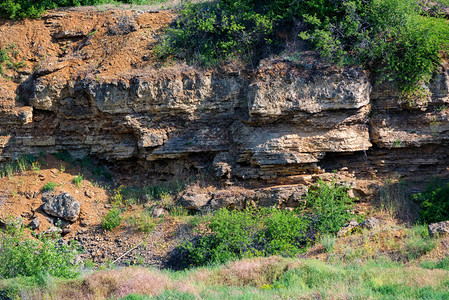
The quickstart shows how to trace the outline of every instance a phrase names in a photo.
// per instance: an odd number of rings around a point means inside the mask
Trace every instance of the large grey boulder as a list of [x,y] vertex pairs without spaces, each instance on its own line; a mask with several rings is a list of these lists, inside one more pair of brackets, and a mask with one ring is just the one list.
[[198,210],[210,202],[211,196],[207,194],[198,194],[191,192],[187,192],[180,198],[179,203],[184,207],[188,209]]
[[43,210],[49,215],[57,217],[70,222],[74,222],[78,218],[80,211],[80,203],[73,198],[69,193],[63,193],[58,195],[44,194],[42,197],[43,203],[44,201]]
[[238,192],[223,190],[219,190],[221,191],[217,191],[212,194],[212,198],[210,202],[210,206],[212,210],[215,210],[226,207],[236,208],[244,208],[245,196]]
[[442,222],[434,223],[429,225],[428,228],[430,236],[435,237],[433,236],[444,235],[448,235],[449,233],[449,221],[444,221]]

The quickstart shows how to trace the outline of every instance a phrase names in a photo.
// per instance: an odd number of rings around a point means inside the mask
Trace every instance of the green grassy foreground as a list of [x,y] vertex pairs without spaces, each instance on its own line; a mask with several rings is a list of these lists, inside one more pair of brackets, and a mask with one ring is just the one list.
[[[392,202],[388,209],[372,207],[366,214],[353,214],[354,199],[349,198],[345,187],[332,182],[326,183],[320,181],[311,189],[303,206],[293,211],[262,208],[251,208],[241,211],[223,209],[208,213],[191,214],[169,200],[185,186],[175,181],[172,186],[123,187],[110,188],[110,201],[119,212],[128,205],[139,205],[142,194],[155,205],[165,207],[171,216],[166,218],[154,218],[148,215],[136,216],[128,222],[130,226],[148,234],[155,230],[155,224],[178,218],[179,223],[189,227],[195,237],[180,242],[169,269],[161,270],[139,266],[121,268],[108,264],[94,266],[93,262],[76,260],[76,254],[83,251],[80,244],[59,244],[58,237],[34,233],[35,238],[30,237],[31,232],[20,219],[12,218],[2,221],[6,227],[0,231],[0,299],[147,299],[152,297],[158,299],[366,299],[449,299],[449,237],[430,237],[426,224],[448,219],[445,208],[449,199],[448,184],[442,181],[433,181],[425,191],[412,197],[421,207],[418,221],[413,225],[399,222]],[[28,172],[37,176],[46,156],[38,158],[29,156],[4,165],[0,175],[12,180],[20,174]],[[358,227],[339,237],[335,236],[340,228],[355,218],[362,220],[372,216],[379,220],[379,225],[370,230]],[[87,158],[76,162],[65,153],[58,153],[54,156],[62,161],[83,167],[95,165]],[[107,212],[101,225],[106,230],[114,230],[113,219]],[[76,186],[78,179],[96,175],[77,171],[78,175],[66,184]]]
[[[362,264],[355,262],[347,265],[327,263],[312,259],[300,259],[273,257],[255,258],[233,262],[218,266],[198,268],[180,272],[154,270],[134,267],[96,272],[75,280],[57,280],[47,279],[40,282],[32,281],[22,278],[1,282],[0,287],[10,285],[10,297],[14,291],[16,297],[30,299],[449,299],[449,269],[436,269],[432,270],[417,266],[409,266],[385,260],[368,261]],[[9,296],[5,291],[1,296]]]
[[[449,258],[445,256],[448,237],[430,238],[426,226],[417,225],[412,227],[396,224],[394,219],[384,220],[383,226],[373,230],[364,230],[339,238],[322,238],[314,245],[306,249],[305,253],[292,257],[271,256],[232,260],[225,263],[211,263],[205,266],[176,271],[167,269],[163,270],[138,266],[122,268],[111,266],[94,269],[85,268],[75,279],[64,279],[41,273],[31,276],[19,276],[8,279],[0,280],[0,299],[7,299],[449,299]],[[193,216],[185,216],[187,223]]]

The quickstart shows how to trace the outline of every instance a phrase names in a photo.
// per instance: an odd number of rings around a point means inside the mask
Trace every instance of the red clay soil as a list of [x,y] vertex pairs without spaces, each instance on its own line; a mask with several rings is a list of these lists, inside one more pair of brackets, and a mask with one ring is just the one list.
[[42,209],[42,187],[49,182],[54,182],[57,188],[51,193],[58,194],[65,192],[68,193],[81,203],[81,208],[80,217],[76,222],[71,225],[70,230],[66,237],[70,238],[79,230],[84,227],[99,225],[102,216],[107,212],[109,206],[108,199],[107,190],[101,187],[94,181],[84,179],[78,188],[73,182],[73,178],[81,174],[87,174],[79,167],[73,167],[68,163],[60,161],[52,156],[48,156],[40,170],[17,173],[9,177],[4,177],[0,179],[0,189],[1,193],[0,204],[0,220],[6,220],[11,217],[15,218],[22,217],[25,224],[38,216],[40,223],[38,232],[46,231],[55,226],[54,222],[55,218],[47,215]]
[[[58,194],[64,192],[68,193],[81,203],[80,217],[69,227],[69,232],[63,235],[64,240],[76,239],[85,250],[81,256],[85,259],[91,260],[98,265],[108,263],[120,258],[116,263],[120,265],[138,264],[161,266],[170,251],[192,232],[186,222],[186,218],[178,218],[167,215],[164,219],[154,220],[158,223],[152,233],[139,232],[133,224],[128,221],[131,216],[137,216],[147,208],[140,205],[130,205],[124,207],[123,220],[120,226],[111,231],[104,230],[101,225],[101,218],[111,209],[110,198],[112,182],[98,182],[88,168],[82,168],[57,159],[49,154],[43,161],[40,170],[21,172],[0,179],[0,223],[4,223],[11,218],[22,218],[24,225],[28,225],[34,218],[39,218],[40,227],[34,232],[41,233],[57,227],[58,218],[47,215],[42,208],[42,187],[49,182],[54,182],[57,188],[51,193]],[[84,177],[79,187],[74,184],[73,179],[80,174]],[[31,232],[31,228],[26,230]]]
[[23,62],[24,66],[17,69],[9,69],[4,65],[4,75],[0,77],[0,104],[4,107],[10,107],[15,105],[15,93],[18,85],[35,71],[42,75],[47,73],[61,80],[79,77],[90,77],[94,80],[106,79],[111,80],[125,76],[148,67],[153,68],[156,63],[152,58],[152,48],[162,30],[175,18],[175,12],[171,10],[151,11],[126,10],[114,9],[102,11],[95,9],[61,9],[49,12],[40,19],[29,19],[21,21],[15,21],[0,19],[0,49],[13,49],[8,53],[12,58],[12,62]]

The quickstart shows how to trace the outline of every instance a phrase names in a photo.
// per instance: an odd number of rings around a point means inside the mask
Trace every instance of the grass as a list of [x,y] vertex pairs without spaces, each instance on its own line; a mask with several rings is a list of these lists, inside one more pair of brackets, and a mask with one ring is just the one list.
[[38,171],[40,170],[40,164],[37,158],[32,155],[23,155],[15,160],[7,162],[0,164],[0,178],[5,177],[10,177],[18,173],[23,173],[29,170]]
[[[58,281],[45,287],[35,285],[30,288],[22,286],[22,294],[35,295],[39,293],[55,299],[81,299],[86,298],[107,299],[296,299],[300,298],[341,299],[447,299],[449,295],[449,270],[431,270],[414,266],[406,266],[390,262],[373,262],[362,264],[337,264],[327,263],[312,259],[289,259],[277,257],[247,259],[228,263],[224,265],[191,269],[183,272],[163,271],[134,267],[100,271],[90,274],[78,279]],[[6,290],[13,285],[12,281],[0,281],[0,290]]]
[[54,190],[56,186],[56,183],[51,181],[47,183],[41,188],[42,193],[43,192],[49,192]]
[[185,207],[173,205],[168,208],[170,215],[174,216],[175,217],[185,217],[189,215],[189,213],[188,209],[184,208]]
[[74,177],[73,180],[74,185],[78,188],[80,188],[83,180],[83,176],[79,174],[77,175],[79,176]]
[[435,248],[437,244],[435,239],[430,238],[427,226],[419,225],[420,226],[415,226],[407,230],[407,235],[405,241],[405,246],[404,251],[406,255],[409,260],[415,259],[426,254]]
[[421,267],[424,268],[433,270],[434,269],[441,269],[448,270],[449,272],[449,257],[446,257],[438,261],[424,261],[421,263]]
[[142,212],[137,215],[135,215],[131,217],[127,220],[129,224],[137,230],[141,232],[147,233],[151,233],[156,225],[156,223],[154,219],[147,213],[149,212]]
[[123,200],[125,204],[142,204],[146,203],[150,201],[157,201],[166,202],[170,202],[168,198],[184,190],[188,184],[189,180],[182,181],[178,180],[172,180],[172,181],[156,184],[140,187],[135,186],[121,187],[121,193],[123,196]]
[[336,237],[332,235],[324,234],[326,235],[321,236],[319,240],[319,241],[323,246],[326,252],[330,253],[331,252],[335,249],[334,248],[336,241]]

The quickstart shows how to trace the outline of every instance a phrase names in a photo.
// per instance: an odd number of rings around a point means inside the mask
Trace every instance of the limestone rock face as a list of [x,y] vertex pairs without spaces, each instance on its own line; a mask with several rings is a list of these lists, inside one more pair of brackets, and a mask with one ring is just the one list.
[[311,114],[325,111],[342,109],[346,110],[351,109],[358,109],[369,104],[370,99],[369,97],[371,86],[364,71],[358,68],[346,69],[347,70],[324,69],[319,70],[319,74],[308,74],[297,69],[290,68],[282,73],[269,72],[264,77],[259,74],[259,79],[251,85],[248,95],[249,109],[250,116],[255,118],[259,117],[267,120],[279,117],[285,115],[293,115],[302,112]]
[[273,62],[276,73],[271,68],[261,67],[251,76],[244,72],[226,71],[220,70],[203,72],[187,67],[160,73],[149,72],[144,75],[112,80],[71,79],[57,74],[66,71],[67,64],[57,63],[34,74],[35,78],[27,84],[31,95],[28,101],[32,108],[22,116],[19,123],[28,125],[12,128],[16,138],[3,141],[0,157],[7,159],[16,157],[21,153],[55,152],[62,149],[70,151],[75,158],[90,154],[110,161],[138,159],[150,170],[166,174],[175,174],[185,169],[199,169],[213,165],[217,177],[224,179],[272,179],[282,176],[293,176],[318,171],[320,163],[327,153],[351,153],[368,150],[372,145],[370,138],[368,120],[371,87],[366,72],[356,68],[341,68],[320,65],[312,72],[286,62]]
[[80,203],[73,198],[70,194],[66,193],[61,193],[63,194],[55,195],[45,194],[41,197],[44,203],[43,206],[43,210],[48,214],[62,219],[70,222],[74,222],[78,218],[80,211]]
[[[350,192],[352,197],[372,198],[378,185],[391,177],[424,182],[434,176],[447,176],[449,163],[449,69],[446,61],[424,88],[424,98],[404,99],[393,84],[380,82],[375,76],[356,66],[339,67],[321,60],[313,51],[300,52],[297,59],[282,56],[267,58],[250,67],[237,66],[232,64],[218,68],[200,69],[181,63],[163,66],[152,60],[147,46],[156,42],[160,30],[174,20],[176,14],[170,11],[150,12],[119,11],[99,13],[85,12],[50,15],[38,20],[2,24],[0,28],[3,44],[15,44],[27,63],[19,70],[5,70],[7,76],[0,77],[0,162],[16,159],[24,154],[55,153],[64,149],[77,159],[87,155],[126,167],[139,165],[153,178],[163,180],[208,173],[222,190],[209,192],[197,199],[185,195],[186,206],[197,209],[228,207],[240,208],[250,205],[289,207],[298,206],[310,185],[321,179],[329,181],[337,177],[340,183],[351,181]],[[230,192],[225,189],[232,186],[248,190]],[[130,22],[122,24],[120,15]],[[88,221],[80,220],[86,227]]]
[[[398,91],[388,84],[371,85],[368,74],[357,67],[339,67],[318,62],[312,66],[304,66],[280,60],[262,62],[255,71],[243,70],[217,70],[201,71],[184,65],[174,69],[152,70],[115,78],[67,77],[67,63],[60,62],[38,71],[23,84],[26,106],[3,109],[0,113],[0,161],[13,159],[23,154],[51,153],[67,149],[76,159],[89,155],[110,161],[137,161],[150,172],[163,176],[211,170],[218,180],[229,181],[238,180],[276,184],[309,184],[319,177],[344,169],[342,173],[365,180],[385,176],[394,172],[406,177],[438,175],[449,167],[449,155],[446,150],[449,143],[449,71],[442,67],[428,88],[427,101],[406,102],[400,99]],[[210,204],[214,206],[241,205],[239,201],[223,202],[218,196]],[[260,203],[285,203],[289,197],[280,201],[260,195]],[[304,176],[312,176],[311,180],[304,181]]]
[[223,190],[218,190],[220,191],[217,191],[212,194],[212,198],[210,202],[210,207],[212,210],[216,210],[220,208],[237,208],[241,209],[245,208],[246,204],[246,195],[243,193],[236,192]]

